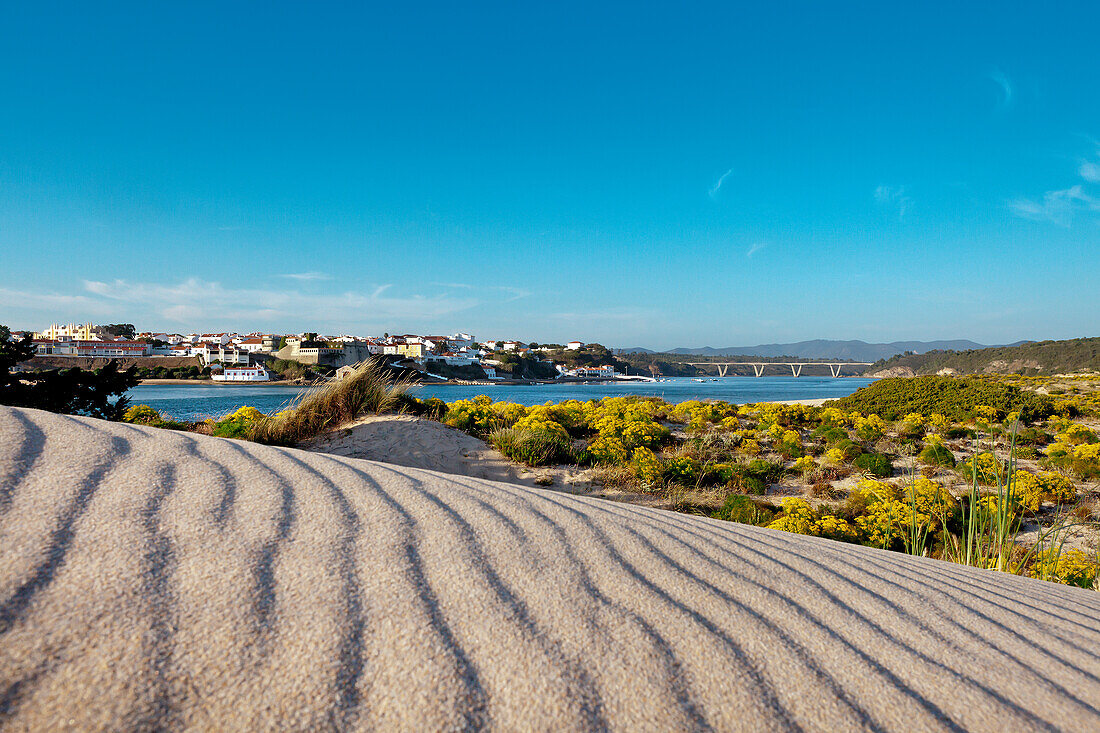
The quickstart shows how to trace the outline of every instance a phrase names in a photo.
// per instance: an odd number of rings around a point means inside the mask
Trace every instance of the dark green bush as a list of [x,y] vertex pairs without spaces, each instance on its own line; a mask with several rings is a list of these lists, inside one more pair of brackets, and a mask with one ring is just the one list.
[[927,444],[919,454],[919,459],[925,464],[949,467],[955,467],[956,461],[951,451],[944,446],[939,444]]
[[749,474],[767,483],[774,483],[780,480],[786,467],[781,463],[772,462],[764,459],[753,459],[746,465],[746,469]]
[[844,428],[827,425],[823,425],[811,432],[811,437],[823,439],[830,445],[849,438],[848,432]]
[[766,525],[774,519],[775,509],[765,502],[755,501],[746,496],[736,494],[732,494],[727,497],[723,506],[709,515],[713,517],[724,520],[760,526]]
[[766,493],[767,483],[759,478],[743,470],[735,471],[725,486],[728,490],[742,494],[762,495]]
[[1051,436],[1043,431],[1033,427],[1026,427],[1018,430],[1016,436],[1016,442],[1017,446],[1026,446],[1045,445],[1050,442]]
[[891,476],[893,472],[893,467],[892,462],[888,456],[878,453],[865,453],[856,457],[853,462],[854,467],[864,472],[883,478]]
[[907,422],[902,422],[895,425],[895,430],[899,439],[912,441],[922,438],[925,433],[923,425]]
[[832,447],[841,451],[844,461],[852,461],[863,452],[862,447],[847,438],[836,443]]

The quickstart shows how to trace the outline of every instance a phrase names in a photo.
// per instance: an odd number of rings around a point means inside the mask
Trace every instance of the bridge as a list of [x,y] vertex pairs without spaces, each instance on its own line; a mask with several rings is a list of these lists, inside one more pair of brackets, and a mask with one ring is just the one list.
[[699,367],[715,366],[718,370],[718,376],[726,377],[730,366],[752,366],[755,377],[763,377],[764,369],[769,365],[790,367],[792,374],[796,378],[800,376],[804,366],[811,365],[820,365],[829,366],[831,377],[838,378],[844,366],[869,366],[873,363],[865,362],[830,362],[811,361],[807,362],[677,362],[679,363]]

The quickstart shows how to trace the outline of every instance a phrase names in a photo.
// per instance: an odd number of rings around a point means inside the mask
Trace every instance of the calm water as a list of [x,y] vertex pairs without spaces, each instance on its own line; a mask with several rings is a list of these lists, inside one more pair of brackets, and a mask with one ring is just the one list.
[[[449,402],[485,394],[496,400],[505,400],[530,405],[574,399],[586,400],[625,395],[657,396],[674,403],[695,399],[716,399],[738,404],[765,401],[843,397],[873,382],[869,379],[817,377],[728,377],[706,382],[695,382],[688,378],[677,378],[655,383],[640,382],[601,384],[583,384],[464,386],[427,386],[415,388],[412,393],[419,398],[437,397]],[[284,386],[216,386],[207,385],[139,385],[129,392],[133,404],[147,404],[177,419],[191,419],[221,416],[249,404],[263,412],[273,412],[294,402],[302,392],[301,388]]]

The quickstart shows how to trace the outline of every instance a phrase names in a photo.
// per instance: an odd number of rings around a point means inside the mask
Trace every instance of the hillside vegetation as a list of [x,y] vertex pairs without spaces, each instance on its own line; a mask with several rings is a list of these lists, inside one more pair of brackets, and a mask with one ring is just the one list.
[[1100,337],[1067,340],[1032,342],[1017,346],[988,348],[962,351],[941,350],[918,354],[907,354],[880,361],[870,368],[868,376],[906,376],[936,374],[944,370],[959,374],[1021,374],[1044,375],[1064,373],[1100,372]]
[[1016,412],[1024,423],[1052,416],[1055,404],[1051,398],[1010,385],[996,383],[976,378],[957,378],[942,376],[924,376],[915,378],[891,378],[883,379],[829,404],[843,410],[864,413],[874,413],[887,420],[898,420],[908,413],[939,414],[950,420],[960,422],[980,417],[981,410],[991,410],[1000,415]]

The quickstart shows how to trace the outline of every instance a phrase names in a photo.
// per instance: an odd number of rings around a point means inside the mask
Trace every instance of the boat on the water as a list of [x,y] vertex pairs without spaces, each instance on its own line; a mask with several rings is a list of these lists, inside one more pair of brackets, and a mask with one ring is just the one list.
[[270,373],[261,365],[256,365],[245,367],[225,367],[219,372],[212,372],[211,380],[215,383],[265,382],[270,381]]

